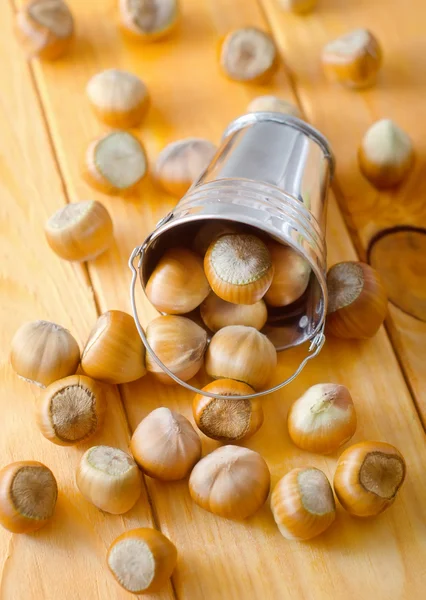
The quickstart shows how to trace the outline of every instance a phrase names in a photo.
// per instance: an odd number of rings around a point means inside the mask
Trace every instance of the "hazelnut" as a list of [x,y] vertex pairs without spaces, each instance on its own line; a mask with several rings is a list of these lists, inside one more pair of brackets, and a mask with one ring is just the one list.
[[324,48],[322,54],[322,62],[325,73],[330,80],[340,83],[348,87],[356,89],[367,87],[371,85],[375,82],[377,74],[382,64],[382,52],[379,43],[373,34],[365,29],[356,29],[328,43]]

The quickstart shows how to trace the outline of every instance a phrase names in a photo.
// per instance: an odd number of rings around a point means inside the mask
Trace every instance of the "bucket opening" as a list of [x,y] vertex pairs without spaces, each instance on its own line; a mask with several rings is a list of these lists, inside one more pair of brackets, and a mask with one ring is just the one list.
[[[306,291],[295,302],[283,307],[268,307],[268,320],[262,331],[271,340],[278,352],[304,343],[313,339],[320,329],[324,318],[324,298],[322,288],[317,276],[312,269]],[[208,223],[215,223],[225,228],[237,224],[243,233],[251,233],[265,240],[271,239],[290,247],[303,257],[299,249],[287,240],[279,239],[269,233],[267,229],[241,222],[241,218],[229,216],[219,219],[205,215],[194,215],[191,220],[177,224],[172,222],[168,228],[166,223],[159,229],[155,230],[145,243],[145,256],[139,272],[141,282],[144,289],[150,276],[159,260],[167,249],[178,246],[182,246],[193,249],[194,241],[200,229]],[[184,316],[188,317],[200,323],[199,308]]]

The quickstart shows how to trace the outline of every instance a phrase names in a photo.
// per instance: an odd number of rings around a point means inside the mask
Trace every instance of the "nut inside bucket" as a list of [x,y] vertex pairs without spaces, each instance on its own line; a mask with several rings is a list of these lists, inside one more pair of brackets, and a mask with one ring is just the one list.
[[[235,232],[253,235],[260,239],[270,248],[278,242],[284,247],[291,248],[288,244],[271,236],[268,232],[258,227],[254,227],[233,219],[199,218],[189,222],[182,222],[169,227],[165,225],[156,230],[149,239],[145,248],[145,255],[140,271],[140,277],[144,289],[150,276],[166,250],[176,247],[185,247],[192,250],[196,250],[200,255],[205,252],[209,244],[212,230],[224,234]],[[312,338],[321,326],[324,315],[324,299],[322,289],[317,277],[313,270],[308,266],[306,289],[293,301],[283,306],[273,306],[266,301],[268,314],[266,323],[262,331],[271,341],[278,350],[283,350],[303,343]],[[201,319],[198,307],[195,311],[185,315],[199,323]],[[298,255],[308,265],[306,259],[296,250]]]

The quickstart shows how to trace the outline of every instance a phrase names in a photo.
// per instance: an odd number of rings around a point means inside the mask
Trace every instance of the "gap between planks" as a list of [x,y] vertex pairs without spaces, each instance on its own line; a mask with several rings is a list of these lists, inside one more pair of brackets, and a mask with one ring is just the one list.
[[[347,233],[353,244],[355,252],[360,261],[366,253],[360,236],[351,216],[345,208],[344,195],[336,174],[331,184],[331,188],[337,201],[339,209],[342,215]],[[303,117],[306,117],[306,112],[297,87],[297,77],[289,67],[282,49],[275,35],[275,31],[268,12],[265,8],[262,0],[256,0],[264,19],[273,38],[280,55],[281,61],[286,72],[293,97]],[[415,409],[424,430],[426,431],[426,423],[418,402],[406,368],[403,360],[396,349],[394,340],[390,332],[390,326],[388,322],[389,313],[384,324],[387,336],[395,356]]]

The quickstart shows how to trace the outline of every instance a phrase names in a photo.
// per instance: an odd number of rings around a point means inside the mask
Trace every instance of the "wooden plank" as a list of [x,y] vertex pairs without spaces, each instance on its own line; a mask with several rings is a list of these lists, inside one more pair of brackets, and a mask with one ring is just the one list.
[[[372,340],[361,343],[328,342],[320,357],[287,389],[264,399],[266,418],[262,430],[246,445],[261,452],[271,468],[273,483],[292,466],[311,464],[323,468],[329,477],[333,475],[336,457],[325,458],[301,453],[290,444],[286,430],[286,415],[289,403],[310,385],[324,380],[344,383],[351,389],[359,411],[359,426],[355,440],[380,438],[398,446],[408,461],[409,477],[394,507],[379,518],[364,523],[351,518],[339,509],[338,521],[326,535],[308,544],[288,543],[278,533],[268,507],[243,524],[219,519],[194,506],[189,497],[186,482],[166,484],[149,480],[149,488],[162,529],[177,545],[181,557],[173,580],[178,598],[195,600],[268,599],[275,600],[312,598],[313,588],[316,598],[397,598],[420,597],[426,583],[421,557],[426,549],[423,466],[426,456],[423,432],[384,329]],[[291,99],[289,83],[282,68],[269,87],[242,86],[225,80],[218,72],[214,50],[218,36],[231,27],[264,23],[255,0],[238,2],[187,0],[182,2],[184,12],[180,31],[167,42],[146,46],[123,43],[112,18],[115,3],[111,0],[72,0],[70,4],[76,14],[79,34],[73,54],[55,65],[36,65],[37,80],[62,172],[71,198],[93,197],[103,200],[113,215],[117,233],[117,246],[89,267],[101,308],[129,308],[128,294],[129,274],[126,264],[130,252],[153,228],[157,220],[171,208],[175,201],[161,194],[148,182],[139,196],[128,201],[96,195],[80,179],[79,161],[89,140],[103,130],[90,113],[83,90],[88,78],[100,69],[114,66],[132,70],[146,80],[153,95],[153,109],[141,133],[152,160],[165,142],[189,135],[203,135],[217,141],[227,121],[243,112],[249,99],[260,93],[277,92]],[[163,387],[148,376],[136,383],[123,386],[126,409],[132,429],[153,408],[165,404],[190,416],[191,396],[181,388]],[[336,204],[331,197],[328,237],[331,262],[356,257]],[[276,381],[286,376],[300,359],[300,350],[281,356]],[[204,437],[204,453],[217,445]],[[141,302],[145,319],[154,314]]]
[[[34,319],[51,320],[71,329],[81,347],[97,316],[92,290],[89,286],[84,268],[60,261],[49,249],[44,239],[43,226],[48,216],[66,201],[29,71],[13,34],[13,14],[9,3],[0,4],[0,20],[2,32],[0,47],[1,56],[0,145],[0,293],[2,300],[0,306],[0,367],[1,387],[0,404],[2,412],[0,443],[1,467],[15,460],[39,460],[50,467],[58,480],[59,498],[55,515],[51,523],[37,533],[30,535],[14,535],[0,527],[0,599],[5,600],[46,600],[58,597],[75,600],[128,598],[129,594],[116,585],[106,569],[106,551],[112,540],[126,529],[153,523],[145,489],[135,508],[124,516],[110,516],[100,512],[81,496],[74,482],[75,469],[82,454],[89,446],[101,443],[126,449],[128,445],[128,427],[117,388],[110,386],[108,393],[108,407],[104,430],[89,442],[76,448],[62,448],[52,444],[42,437],[35,423],[33,411],[40,390],[20,380],[9,366],[9,352],[11,337],[22,322]],[[160,597],[165,600],[174,597],[170,587]]]
[[[301,105],[310,122],[319,128],[330,140],[337,157],[336,190],[340,199],[339,203],[361,258],[365,260],[369,246],[374,236],[384,230],[402,226],[426,227],[425,183],[424,176],[426,149],[426,122],[424,118],[424,98],[426,90],[426,38],[423,25],[426,12],[424,0],[412,0],[408,9],[406,4],[397,0],[376,0],[368,2],[348,2],[344,0],[319,1],[317,10],[304,18],[281,12],[275,0],[259,0],[271,25],[273,32],[292,77]],[[398,254],[399,239],[395,238],[395,258],[399,276],[391,300],[387,327],[426,427],[426,374],[422,359],[426,345],[426,324],[424,314],[424,296],[426,269],[418,239],[425,240],[425,229],[421,233],[411,234],[410,244],[412,251],[408,253],[402,249]],[[396,191],[380,193],[365,180],[358,169],[356,154],[358,146],[365,132],[371,124],[381,118],[392,118],[412,137],[417,155],[415,167],[407,181]],[[322,73],[320,62],[321,50],[326,42],[358,27],[368,27],[380,40],[384,54],[384,64],[376,86],[364,91],[356,92],[329,84]],[[423,305],[423,320],[416,317],[415,305]],[[409,294],[413,297],[408,306],[404,298]]]

